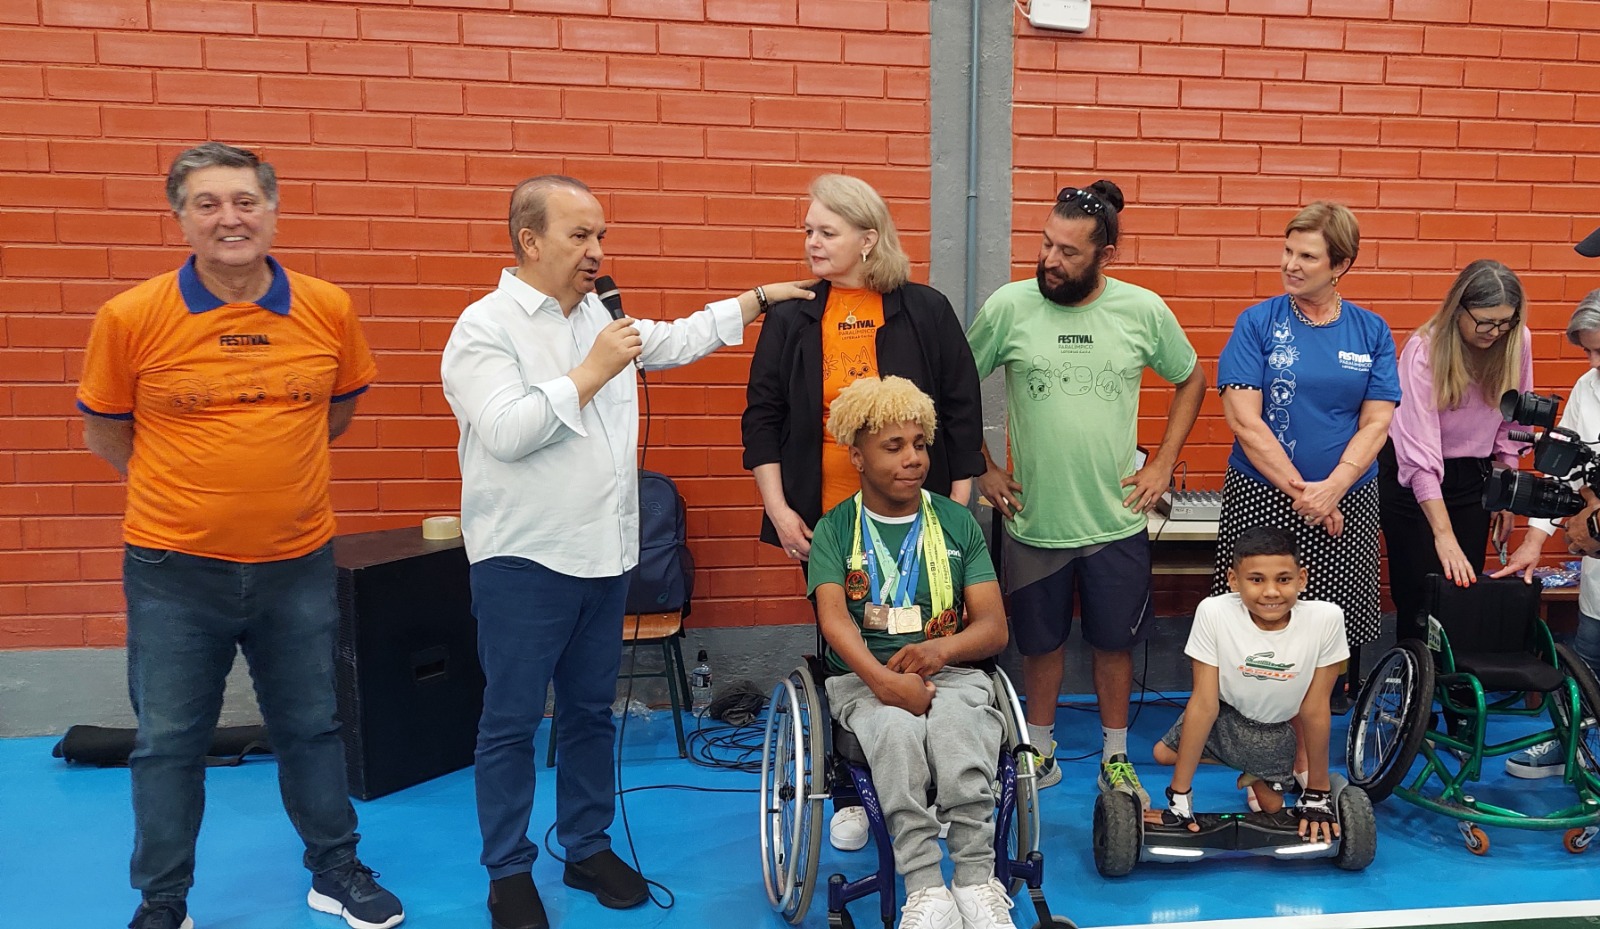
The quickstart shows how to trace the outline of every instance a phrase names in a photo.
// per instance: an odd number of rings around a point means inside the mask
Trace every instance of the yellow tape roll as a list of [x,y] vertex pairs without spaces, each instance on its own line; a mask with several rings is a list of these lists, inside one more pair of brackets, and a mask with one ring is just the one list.
[[422,534],[425,539],[436,540],[447,540],[461,537],[460,521],[458,517],[453,516],[425,517],[422,526]]

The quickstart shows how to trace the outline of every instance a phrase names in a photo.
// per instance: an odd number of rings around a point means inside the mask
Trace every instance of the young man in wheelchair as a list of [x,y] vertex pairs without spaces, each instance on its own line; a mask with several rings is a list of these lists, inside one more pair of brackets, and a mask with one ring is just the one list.
[[[1263,813],[1283,815],[1282,788],[1302,771],[1306,786],[1294,811],[1300,835],[1309,841],[1330,841],[1340,834],[1330,791],[1328,762],[1330,733],[1329,696],[1348,652],[1342,609],[1331,603],[1297,600],[1308,581],[1293,534],[1279,528],[1259,527],[1243,531],[1235,545],[1228,580],[1232,593],[1206,598],[1197,609],[1185,653],[1193,659],[1193,693],[1184,712],[1154,749],[1156,762],[1176,767],[1166,793],[1169,809],[1145,812],[1146,823],[1199,830],[1192,802],[1192,782],[1198,763],[1221,763],[1241,772],[1237,785],[1250,789],[1253,802]],[[1302,754],[1297,765],[1296,717]]]
[[[861,474],[861,492],[835,507],[818,522],[812,539],[808,586],[815,599],[830,675],[824,684],[834,717],[858,739],[868,760],[907,895],[900,929],[1009,929],[1011,900],[994,875],[994,779],[1004,730],[986,672],[965,665],[1001,652],[1008,638],[999,585],[978,524],[966,508],[922,489],[936,426],[933,402],[907,379],[868,377],[847,386],[832,404],[827,426]],[[938,837],[942,821],[949,824],[948,843],[954,867],[953,890],[944,886]],[[929,784],[935,788],[935,810],[927,806]]]

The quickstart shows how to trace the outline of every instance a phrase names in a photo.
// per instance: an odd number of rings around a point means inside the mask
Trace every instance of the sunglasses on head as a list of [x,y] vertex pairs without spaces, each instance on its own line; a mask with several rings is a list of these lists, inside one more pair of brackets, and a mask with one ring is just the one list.
[[1079,188],[1063,188],[1058,194],[1057,203],[1075,203],[1084,215],[1095,216],[1104,212],[1106,204],[1098,195],[1091,191]]

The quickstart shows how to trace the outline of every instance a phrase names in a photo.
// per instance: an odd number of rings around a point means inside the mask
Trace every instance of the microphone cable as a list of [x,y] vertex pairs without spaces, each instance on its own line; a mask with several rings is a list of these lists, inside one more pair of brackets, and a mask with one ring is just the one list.
[[[622,714],[613,751],[614,785],[614,798],[632,866],[646,885],[648,901],[665,912],[676,905],[676,895],[665,885],[646,876],[641,866],[627,811],[625,794],[646,788],[623,788],[622,783],[622,748],[633,701],[633,687],[634,679],[632,663],[636,657],[636,650],[629,649],[630,664],[628,682],[622,705]],[[559,863],[568,864],[567,860],[553,850],[550,841],[557,824],[552,821],[545,834],[543,842],[546,852]],[[637,614],[633,617],[635,639],[639,630],[640,618]],[[656,890],[665,895],[665,903],[657,897]]]
[[[676,904],[675,894],[665,885],[646,876],[641,866],[626,807],[625,794],[641,788],[624,788],[621,754],[633,702],[634,667],[637,657],[637,650],[630,647],[628,684],[623,698],[621,718],[613,751],[614,783],[614,798],[633,868],[646,885],[648,900],[662,910],[671,910]],[[640,358],[635,358],[633,365],[643,389],[644,433],[640,440],[635,482],[637,486],[637,472],[643,470],[648,450],[651,415],[648,380]],[[604,307],[615,321],[623,318],[620,291],[611,276],[600,276],[595,283],[595,289]],[[544,837],[545,851],[565,865],[567,861],[554,851],[549,842],[557,824],[552,822]],[[633,635],[630,641],[637,639],[642,618],[636,613],[633,618]],[[658,888],[665,897],[665,903],[655,895]],[[669,681],[669,687],[677,686]]]

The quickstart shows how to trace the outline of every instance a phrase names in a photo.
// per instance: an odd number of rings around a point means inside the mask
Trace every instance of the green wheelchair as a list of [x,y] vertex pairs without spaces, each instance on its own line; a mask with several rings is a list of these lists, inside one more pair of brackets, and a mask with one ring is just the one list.
[[[1563,846],[1574,854],[1585,851],[1600,829],[1600,686],[1588,666],[1569,647],[1556,643],[1539,613],[1540,586],[1524,584],[1519,578],[1485,579],[1460,589],[1438,575],[1428,576],[1429,641],[1403,640],[1376,662],[1354,704],[1347,744],[1349,779],[1378,803],[1392,794],[1412,804],[1457,819],[1468,849],[1479,856],[1489,852],[1489,838],[1482,826],[1564,831]],[[1556,739],[1565,757],[1564,781],[1576,792],[1573,804],[1547,813],[1530,813],[1499,806],[1473,796],[1470,785],[1482,779],[1484,760],[1514,753]],[[1495,717],[1547,718],[1549,726],[1505,741],[1489,742],[1487,721]],[[1423,763],[1413,771],[1419,752]]]

